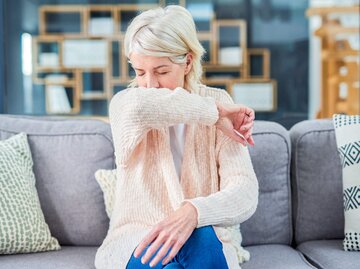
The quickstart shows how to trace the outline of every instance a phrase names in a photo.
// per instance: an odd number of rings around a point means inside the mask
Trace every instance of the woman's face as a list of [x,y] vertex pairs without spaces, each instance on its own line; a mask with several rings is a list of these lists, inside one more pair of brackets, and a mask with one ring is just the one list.
[[144,54],[131,53],[130,57],[130,61],[136,73],[136,81],[139,87],[154,88],[167,88],[172,90],[178,87],[184,87],[184,82],[185,76],[191,69],[192,59],[192,55],[188,54],[187,63],[181,64],[176,64],[170,61],[169,57],[161,57],[142,55]]

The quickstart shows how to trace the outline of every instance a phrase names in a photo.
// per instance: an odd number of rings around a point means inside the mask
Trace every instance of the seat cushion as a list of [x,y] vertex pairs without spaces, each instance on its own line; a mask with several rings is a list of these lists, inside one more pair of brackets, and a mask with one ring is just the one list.
[[302,243],[298,246],[298,250],[302,252],[309,261],[317,267],[321,269],[337,269],[341,268],[352,269],[356,269],[360,268],[360,252],[354,252],[344,251],[342,244],[343,240],[319,240],[317,241],[311,241]]
[[289,246],[283,245],[273,244],[275,245],[261,245],[248,247],[246,248],[250,253],[251,257],[249,261],[240,265],[242,269],[284,269],[303,269],[316,268],[309,264],[306,260],[302,254],[299,251],[295,250]]
[[61,269],[95,269],[94,262],[97,247],[83,247],[65,246],[61,246],[61,250],[57,251],[53,251],[37,253],[27,254],[5,255],[0,255],[0,268],[3,269]]

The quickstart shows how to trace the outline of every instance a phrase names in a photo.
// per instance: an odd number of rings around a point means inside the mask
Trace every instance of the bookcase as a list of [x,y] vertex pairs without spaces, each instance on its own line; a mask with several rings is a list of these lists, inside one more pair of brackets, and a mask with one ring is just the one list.
[[321,39],[321,44],[321,90],[320,109],[317,115],[318,118],[329,118],[335,113],[355,115],[360,113],[360,71],[359,67],[360,61],[360,37],[359,18],[360,6],[346,6],[342,7],[326,7],[312,8],[308,9],[307,16],[320,16],[321,20],[321,25],[313,34]]
[[[39,8],[39,35],[33,38],[33,83],[45,86],[46,114],[84,115],[106,116],[109,103],[113,95],[126,88],[135,74],[123,53],[123,43],[125,31],[131,19],[143,11],[154,7],[166,5],[170,1],[161,0],[155,4],[79,5],[44,5]],[[203,65],[203,83],[207,85],[222,88],[230,93],[235,101],[251,106],[257,111],[276,111],[277,104],[276,100],[277,85],[276,81],[270,78],[270,53],[268,49],[262,48],[249,48],[247,44],[247,26],[246,21],[241,19],[217,20],[211,3],[206,3],[181,0],[176,3],[184,6],[192,13],[198,32],[198,38],[206,50]]]

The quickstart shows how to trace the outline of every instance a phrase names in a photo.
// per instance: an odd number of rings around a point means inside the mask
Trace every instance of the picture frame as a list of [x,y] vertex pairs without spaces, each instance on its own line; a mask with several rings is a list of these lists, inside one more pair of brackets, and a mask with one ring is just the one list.
[[108,66],[108,61],[107,63],[109,48],[109,44],[106,40],[86,39],[68,39],[63,41],[62,46],[62,63],[64,67],[69,68],[88,68],[86,67],[104,68]]
[[243,80],[233,81],[230,88],[230,93],[235,103],[243,104],[250,107],[256,111],[261,112],[272,112],[276,111],[277,107],[277,84],[275,80],[251,79],[253,80]]

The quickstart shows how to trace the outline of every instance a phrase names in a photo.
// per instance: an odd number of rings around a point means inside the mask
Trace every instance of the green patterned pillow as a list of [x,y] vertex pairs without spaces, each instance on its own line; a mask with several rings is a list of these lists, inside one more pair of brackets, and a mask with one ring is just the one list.
[[0,254],[6,254],[25,253],[55,250],[59,250],[60,246],[58,242],[51,234],[48,226],[45,221],[41,208],[35,184],[35,177],[32,170],[33,164],[32,157],[25,133],[20,133],[0,142]]
[[344,215],[345,217],[345,238],[343,242],[343,246],[346,251],[360,251],[360,116],[333,115],[333,120],[337,145],[340,156],[342,168],[343,182]]
[[105,209],[108,217],[111,218],[111,215],[113,210],[113,206],[115,195],[115,189],[117,180],[116,173],[116,169],[112,170],[108,170],[100,169],[95,172],[95,176],[96,180],[100,186],[101,190],[103,191],[104,197]]

